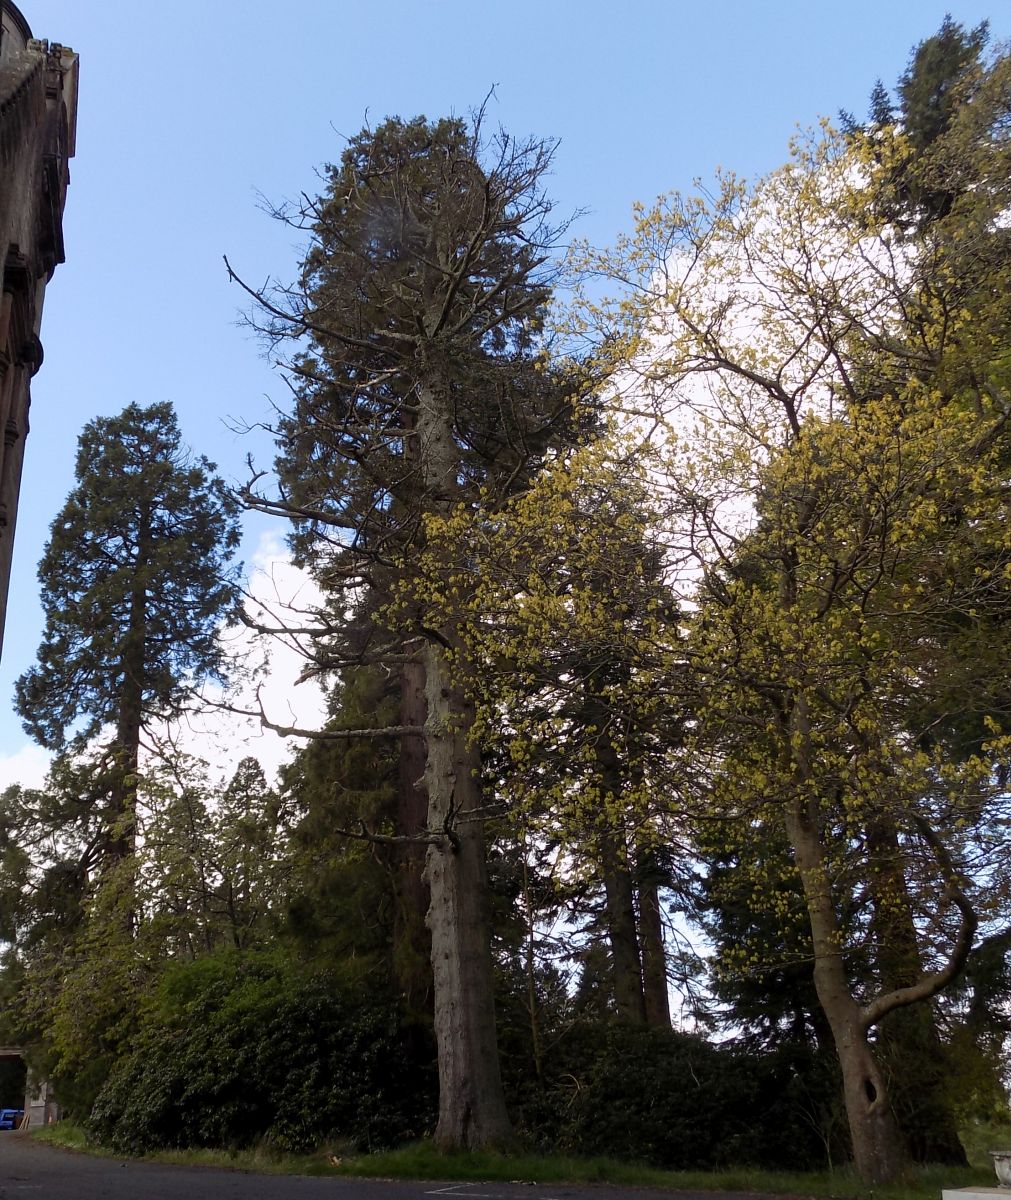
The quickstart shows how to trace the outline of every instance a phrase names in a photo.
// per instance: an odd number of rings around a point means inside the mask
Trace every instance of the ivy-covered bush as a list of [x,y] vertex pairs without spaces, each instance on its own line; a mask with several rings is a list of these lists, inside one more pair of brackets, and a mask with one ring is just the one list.
[[423,1135],[433,1123],[435,1104],[434,1051],[427,1033],[403,1024],[394,1002],[352,969],[306,971],[275,955],[227,955],[208,958],[169,970],[146,1013],[132,1052],[116,1065],[94,1104],[88,1126],[99,1140],[127,1153],[160,1147],[244,1147],[263,1140],[289,1153],[310,1150],[328,1140],[346,1141],[369,1150]]

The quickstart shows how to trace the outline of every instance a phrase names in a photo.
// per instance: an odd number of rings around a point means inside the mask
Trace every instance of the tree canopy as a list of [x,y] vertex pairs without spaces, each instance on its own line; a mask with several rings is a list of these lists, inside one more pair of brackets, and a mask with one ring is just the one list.
[[[275,419],[276,459],[232,498],[206,462],[186,454],[167,404],[92,421],[82,436],[76,485],[57,521],[41,569],[48,619],[38,665],[19,681],[17,704],[28,729],[57,756],[45,788],[0,796],[0,1024],[53,1071],[71,1107],[117,1148],[257,1143],[301,1151],[332,1137],[372,1146],[432,1134],[440,1149],[505,1147],[517,1136],[546,1149],[619,1152],[663,1165],[812,1167],[850,1157],[867,1185],[892,1184],[911,1161],[966,1165],[965,1121],[1008,1117],[1011,925],[1011,535],[1011,300],[1011,57],[949,18],[914,50],[894,89],[875,85],[869,118],[797,136],[785,165],[750,183],[734,176],[636,208],[634,229],[609,249],[563,245],[544,186],[555,144],[488,131],[486,117],[387,119],[347,140],[318,194],[275,213],[306,237],[294,282],[245,292],[292,395]],[[202,683],[229,673],[217,630],[238,609],[232,567],[238,505],[287,521],[291,553],[318,591],[286,624],[248,605],[244,623],[300,649],[328,704],[318,728],[291,728],[260,693],[262,723],[302,742],[275,784],[252,757],[228,773],[174,751],[142,770],[142,731],[182,714]]]

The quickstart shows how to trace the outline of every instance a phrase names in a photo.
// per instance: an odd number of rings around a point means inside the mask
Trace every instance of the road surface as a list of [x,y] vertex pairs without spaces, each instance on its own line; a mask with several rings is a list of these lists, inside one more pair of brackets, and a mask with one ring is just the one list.
[[[166,1165],[85,1155],[49,1147],[24,1134],[0,1133],[0,1200],[574,1200],[621,1200],[625,1196],[662,1197],[664,1193],[629,1188],[542,1184],[420,1182],[268,1175],[211,1168]],[[725,1194],[670,1193],[679,1200],[731,1200]],[[732,1200],[746,1200],[743,1194],[736,1194]]]

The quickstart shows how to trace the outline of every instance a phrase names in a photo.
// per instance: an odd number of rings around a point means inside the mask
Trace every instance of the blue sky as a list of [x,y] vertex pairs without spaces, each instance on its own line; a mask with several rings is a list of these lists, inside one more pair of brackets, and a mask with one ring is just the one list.
[[[69,44],[82,56],[78,140],[65,224],[68,260],[49,285],[42,334],[47,360],[36,378],[0,684],[0,758],[12,756],[27,740],[11,707],[12,681],[32,663],[42,627],[34,570],[52,520],[71,485],[76,436],[85,421],[135,402],[173,401],[189,445],[216,460],[226,478],[241,480],[247,453],[269,462],[269,440],[233,434],[230,425],[263,421],[287,391],[239,319],[243,297],[227,280],[222,255],[253,282],[292,276],[299,258],[296,238],[261,212],[258,194],[274,201],[318,190],[315,170],[341,153],[341,138],[388,115],[467,113],[496,85],[489,116],[513,133],[561,138],[549,188],[562,214],[586,208],[573,232],[603,245],[629,226],[631,204],[710,176],[719,165],[753,178],[782,161],[793,130],[846,107],[862,115],[876,77],[893,84],[915,43],[935,31],[946,11],[969,26],[991,16],[996,37],[1011,34],[1004,4],[983,7],[954,0],[850,0],[845,4],[798,0],[712,0],[707,4],[650,0],[624,5],[608,0],[482,0],[389,0],[368,5],[337,0],[245,0],[18,0],[36,36]],[[270,528],[264,518],[247,519],[249,552]]]

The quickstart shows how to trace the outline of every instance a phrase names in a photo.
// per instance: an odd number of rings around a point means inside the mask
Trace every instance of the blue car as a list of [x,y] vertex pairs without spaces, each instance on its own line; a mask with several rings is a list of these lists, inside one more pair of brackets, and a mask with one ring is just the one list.
[[17,1128],[24,1116],[24,1109],[5,1108],[0,1110],[0,1130],[12,1130]]

